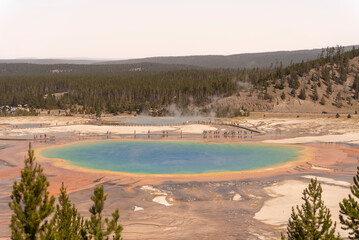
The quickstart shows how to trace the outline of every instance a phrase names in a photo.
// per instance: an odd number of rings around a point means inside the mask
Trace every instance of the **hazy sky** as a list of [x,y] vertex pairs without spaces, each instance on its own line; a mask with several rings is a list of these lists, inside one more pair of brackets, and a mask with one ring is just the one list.
[[24,58],[28,57],[47,58],[72,58],[77,57],[100,58],[131,58],[153,56],[195,55],[200,54],[230,54],[252,52],[319,48],[329,46],[359,44],[359,0],[219,0],[215,1],[209,0],[0,0],[0,58]]

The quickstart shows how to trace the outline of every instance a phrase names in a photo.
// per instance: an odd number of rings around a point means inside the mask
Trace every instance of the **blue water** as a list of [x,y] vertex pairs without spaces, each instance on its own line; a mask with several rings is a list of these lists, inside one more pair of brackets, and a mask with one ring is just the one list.
[[296,160],[301,154],[302,147],[294,146],[278,146],[258,144],[222,143],[206,143],[190,141],[96,141],[98,142],[79,143],[58,147],[43,150],[42,155],[47,158],[54,158],[67,160],[70,164],[81,167],[98,170],[106,170],[131,173],[160,174],[193,174],[215,172],[225,172],[250,170],[273,166],[287,162]]

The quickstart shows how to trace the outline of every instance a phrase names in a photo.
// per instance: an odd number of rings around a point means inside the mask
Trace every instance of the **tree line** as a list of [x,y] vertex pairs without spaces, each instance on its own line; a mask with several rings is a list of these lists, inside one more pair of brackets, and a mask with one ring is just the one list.
[[[27,104],[31,107],[39,109],[70,109],[71,112],[94,114],[100,111],[116,114],[126,112],[138,112],[138,113],[152,109],[159,111],[164,107],[175,104],[179,107],[187,106],[191,104],[199,106],[210,102],[213,96],[223,97],[232,95],[236,90],[236,84],[230,71],[224,70],[180,70],[161,73],[138,73],[76,74],[47,75],[33,76],[5,76],[0,77],[0,105],[8,105],[15,106],[19,104]],[[62,96],[56,97],[55,93],[60,93],[65,92]]]
[[53,74],[55,75],[69,73],[111,73],[118,72],[116,73],[125,72],[159,72],[188,69],[201,69],[201,67],[187,65],[175,64],[164,64],[144,62],[145,63],[123,64],[42,64],[20,63],[0,63],[0,75],[6,76],[13,75],[46,75]]
[[[316,60],[304,61],[284,67],[279,63],[269,68],[237,69],[188,69],[161,71],[142,71],[138,72],[120,71],[88,72],[90,71],[64,72],[53,74],[0,74],[0,106],[14,106],[27,104],[31,109],[44,109],[48,110],[57,109],[67,110],[69,113],[92,114],[110,113],[115,114],[127,112],[132,113],[150,112],[154,116],[168,114],[168,106],[174,104],[180,109],[186,110],[190,106],[199,107],[204,114],[211,111],[207,106],[216,98],[221,98],[238,94],[245,84],[251,85],[251,92],[258,91],[258,98],[270,101],[274,98],[267,92],[270,86],[280,90],[288,85],[292,90],[291,95],[304,100],[307,96],[305,88],[299,89],[301,85],[298,79],[314,69],[309,83],[313,92],[313,100],[319,101],[319,97],[316,89],[324,84],[327,88],[327,96],[333,92],[332,87],[333,83],[342,84],[346,81],[348,75],[351,71],[349,60],[359,55],[359,49],[354,49],[345,53],[343,47],[324,49]],[[359,77],[357,76],[353,86],[353,99],[359,99]],[[218,109],[219,115],[226,115],[224,109]],[[341,96],[337,96],[339,106]],[[320,103],[325,104],[324,96]],[[285,99],[284,91],[281,98]]]
[[60,190],[60,194],[58,198],[58,203],[55,208],[55,197],[50,195],[48,191],[49,183],[41,165],[37,164],[35,161],[34,151],[30,144],[24,168],[21,172],[21,177],[19,181],[14,182],[9,206],[13,213],[11,217],[11,239],[16,240],[35,240],[39,239],[44,240],[107,240],[111,239],[116,240],[120,240],[123,227],[119,223],[119,210],[117,209],[113,212],[111,219],[102,217],[105,203],[107,196],[102,185],[95,188],[91,200],[94,202],[89,211],[91,215],[89,219],[85,219],[79,213],[75,206],[71,201],[63,184]]

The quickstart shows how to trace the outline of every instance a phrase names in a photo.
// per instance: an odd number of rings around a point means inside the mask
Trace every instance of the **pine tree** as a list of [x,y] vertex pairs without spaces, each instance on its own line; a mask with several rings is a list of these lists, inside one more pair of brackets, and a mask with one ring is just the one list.
[[330,83],[328,83],[326,91],[327,95],[330,95],[332,92],[332,84]]
[[35,163],[35,159],[34,152],[29,144],[28,156],[25,160],[25,164],[24,168],[21,172],[21,178],[20,182],[14,181],[13,189],[9,206],[13,213],[11,217],[11,222],[10,226],[11,230],[11,239],[18,240],[32,240],[45,238],[49,223],[46,220],[54,210],[54,203],[55,199],[52,195],[51,198],[47,189],[49,184],[41,166]]
[[54,238],[57,240],[70,240],[85,239],[86,232],[84,226],[84,219],[80,215],[75,207],[71,202],[67,194],[66,189],[62,182],[62,186],[60,190],[59,204],[57,204],[55,213],[51,222],[54,233]]
[[[330,210],[324,205],[322,198],[322,189],[320,183],[318,183],[316,179],[311,179],[311,182],[307,188],[303,192],[303,196],[304,204],[301,205],[301,207],[297,206],[295,211],[294,206],[292,209],[292,213],[288,223],[287,230],[287,236],[289,240],[305,239],[318,240],[326,239],[327,240],[336,239],[340,239],[339,235],[335,237],[335,229],[336,223],[332,223]],[[284,235],[282,233],[282,239],[285,239]]]
[[305,88],[302,88],[299,95],[298,96],[300,99],[305,100],[306,98],[306,93]]
[[318,90],[317,92],[317,87],[318,86],[314,85],[313,94],[313,101],[317,101],[319,99]]
[[314,75],[316,74],[312,74],[311,77],[311,81],[316,82],[314,81],[318,80],[316,76]]
[[358,74],[356,74],[354,80],[352,87],[352,88],[354,91],[354,97],[355,99],[359,99],[359,78]]
[[342,101],[343,99],[341,96],[340,92],[338,92],[335,100],[335,103],[338,108],[341,108],[343,105]]
[[324,96],[323,95],[320,101],[320,104],[323,105],[327,104],[326,103]]
[[357,173],[353,178],[354,183],[350,188],[352,194],[353,195],[349,194],[348,198],[344,198],[340,204],[339,202],[340,209],[340,213],[339,217],[340,221],[343,226],[342,227],[343,230],[349,230],[349,239],[358,239],[359,237],[359,204],[357,200],[359,199],[359,167],[357,167]]
[[[115,240],[122,240],[121,236],[122,226],[118,224],[119,216],[119,211],[117,208],[112,215],[112,219],[111,221],[107,218],[103,220],[102,212],[104,208],[104,203],[107,198],[107,194],[104,193],[103,185],[99,186],[94,189],[94,195],[90,197],[94,203],[90,210],[91,216],[90,220],[86,221],[86,226],[88,231],[89,239],[100,240],[104,239],[108,240],[110,235]],[[107,228],[103,227],[105,222],[106,227]]]

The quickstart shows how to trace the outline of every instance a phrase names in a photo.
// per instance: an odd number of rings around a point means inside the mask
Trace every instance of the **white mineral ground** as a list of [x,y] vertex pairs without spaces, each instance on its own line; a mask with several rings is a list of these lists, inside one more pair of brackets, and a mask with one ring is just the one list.
[[[265,191],[273,198],[266,201],[260,211],[256,213],[254,218],[268,224],[281,226],[285,227],[291,215],[292,210],[292,206],[301,205],[304,201],[301,199],[303,191],[308,185],[311,179],[316,177],[308,175],[304,177],[309,179],[305,181],[295,180],[288,180],[277,183],[265,188]],[[349,183],[328,178],[317,178],[317,179],[321,184],[323,191],[322,198],[325,204],[330,210],[332,215],[332,219],[337,222],[337,227],[336,229],[342,237],[347,235],[346,231],[341,230],[339,222],[339,202],[341,202],[343,198],[347,197],[350,192]]]
[[272,139],[262,141],[266,143],[291,144],[312,143],[320,142],[323,143],[342,143],[359,144],[359,123],[358,119],[348,119],[322,118],[290,119],[278,119],[273,118],[269,119],[251,119],[242,121],[242,125],[254,128],[264,132],[272,132],[284,135],[288,133],[296,133],[296,135],[304,135],[302,136],[288,138]]
[[[230,121],[235,121],[241,125],[272,134],[267,138],[262,141],[268,143],[289,144],[312,143],[318,142],[323,143],[333,142],[338,143],[359,144],[359,120],[356,115],[350,119],[342,118],[338,119],[334,118],[268,118],[254,119],[240,118]],[[205,130],[216,130],[214,126],[202,125],[189,125],[164,127],[158,126],[131,127],[127,126],[108,126],[86,125],[88,119],[79,117],[15,117],[11,118],[0,118],[0,137],[47,134],[49,136],[53,134],[67,132],[79,134],[103,134],[109,131],[114,134],[133,134],[135,130],[137,134],[145,134],[149,131],[181,131],[185,133],[201,133]],[[271,226],[285,227],[290,215],[292,206],[303,204],[301,197],[304,189],[315,175],[308,174],[297,177],[293,176],[265,187],[264,191],[271,197],[267,200],[261,196],[249,193],[247,195],[238,189],[232,192],[228,191],[230,202],[239,206],[249,200],[257,202],[264,201],[263,205],[255,214],[255,219]],[[176,218],[188,213],[181,210],[172,214],[172,209],[182,206],[180,202],[173,200],[171,191],[165,192],[151,185],[144,185],[140,190],[149,195],[149,201],[158,208],[163,218],[174,223],[170,225],[155,225],[161,231],[168,231],[172,234],[170,239],[176,239],[183,234],[184,229],[181,229],[181,225],[187,224],[188,217],[183,217],[183,222],[177,224]],[[337,223],[337,229],[344,237],[346,233],[341,230],[338,220],[339,208],[338,203],[345,197],[347,197],[350,191],[349,186],[351,182],[335,179],[334,175],[327,173],[333,170],[330,166],[322,166],[312,165],[309,169],[322,175],[316,179],[322,184],[324,202],[330,209],[334,219]],[[142,216],[141,214],[147,214],[152,206],[145,202],[140,202],[139,205],[132,205],[131,210]],[[24,129],[11,127],[7,125],[33,124],[49,124],[41,128],[28,128]],[[263,231],[254,227],[249,232],[257,239],[272,239],[273,236],[263,237]],[[131,231],[137,229],[139,225],[137,224],[127,226],[128,235],[134,239],[138,238],[137,233]],[[191,209],[201,208],[201,205],[207,206],[208,202],[198,203],[194,201],[188,203]],[[207,223],[216,224],[208,220],[202,230],[206,234],[212,231]],[[203,216],[198,217],[198,222],[207,221]],[[140,227],[143,231],[147,230],[145,223]],[[219,207],[225,202],[217,199]],[[350,171],[354,175],[356,170],[354,166]],[[188,232],[188,234],[198,234],[195,232]],[[154,235],[148,235],[148,240]],[[148,227],[148,231],[155,231]],[[189,221],[188,226],[193,225]],[[177,236],[177,230],[181,233]],[[163,234],[164,239],[168,236]],[[170,218],[174,214],[174,219]],[[203,237],[207,235],[198,235]],[[270,232],[272,228],[267,231]]]
[[173,199],[166,196],[169,195],[165,192],[159,190],[151,186],[145,185],[141,187],[142,190],[149,191],[151,195],[155,195],[155,197],[151,200],[156,203],[161,204],[168,207],[174,205],[166,200],[170,200],[173,201]]
[[[22,118],[2,119],[0,117],[0,125],[3,124],[0,128],[0,136],[6,137],[9,136],[29,136],[42,134],[46,134],[49,136],[59,133],[71,133],[84,135],[89,134],[103,135],[110,131],[113,134],[133,134],[136,130],[136,134],[146,134],[149,132],[176,131],[184,133],[192,133],[199,134],[206,130],[208,131],[213,130],[217,130],[217,128],[206,125],[196,124],[190,125],[168,126],[125,126],[87,125],[83,124],[86,120],[79,118],[68,118],[70,119],[62,118],[56,121],[57,125],[43,117],[43,121],[38,120],[33,122],[32,118],[20,119]],[[34,124],[47,123],[52,125],[45,125],[40,128],[15,128],[13,126],[25,124]],[[7,126],[4,124],[13,125],[12,127]]]

